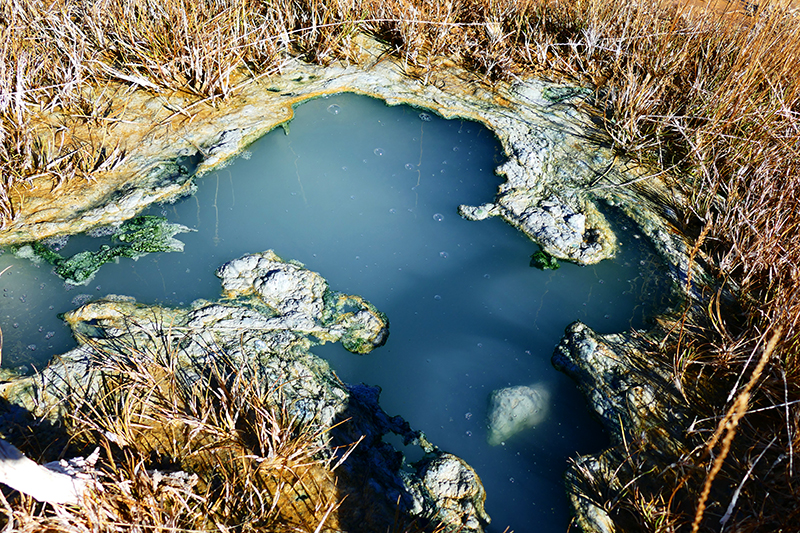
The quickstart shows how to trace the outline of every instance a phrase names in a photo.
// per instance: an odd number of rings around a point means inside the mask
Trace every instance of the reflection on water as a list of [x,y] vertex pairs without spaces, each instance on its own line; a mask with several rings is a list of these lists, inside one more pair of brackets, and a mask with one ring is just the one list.
[[[66,330],[54,317],[91,297],[111,293],[132,295],[141,301],[185,305],[197,298],[217,298],[220,284],[212,273],[221,263],[247,253],[273,249],[284,258],[299,260],[328,279],[333,289],[364,296],[390,317],[391,333],[387,345],[367,356],[356,356],[335,345],[318,346],[314,352],[329,359],[343,381],[381,386],[383,407],[390,415],[400,414],[442,448],[461,456],[477,469],[488,491],[487,509],[494,519],[491,531],[529,531],[533,522],[539,531],[565,531],[569,514],[561,479],[568,457],[599,450],[605,442],[600,426],[590,417],[574,385],[550,366],[549,358],[566,325],[578,318],[602,333],[641,327],[667,291],[655,281],[653,259],[643,240],[619,223],[621,250],[618,260],[591,267],[564,264],[556,271],[539,271],[528,266],[536,246],[499,219],[468,223],[457,215],[458,204],[476,205],[492,200],[500,180],[492,173],[502,157],[491,133],[474,123],[449,121],[407,107],[391,108],[362,96],[342,95],[303,104],[289,130],[278,129],[261,139],[231,166],[201,180],[196,196],[149,211],[199,231],[178,236],[187,244],[183,253],[161,254],[104,266],[90,285],[66,290],[47,268],[5,254],[0,257],[0,269],[11,266],[0,278],[4,298],[0,323],[5,335],[4,366],[44,362],[51,355],[69,347]],[[547,418],[493,448],[487,442],[486,415],[492,390],[535,385],[546,391]],[[73,237],[60,252],[65,255],[99,245],[98,238]]]

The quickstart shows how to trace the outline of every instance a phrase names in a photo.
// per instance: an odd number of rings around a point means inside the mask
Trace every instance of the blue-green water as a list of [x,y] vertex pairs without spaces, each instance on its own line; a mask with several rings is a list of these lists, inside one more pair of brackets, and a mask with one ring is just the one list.
[[[185,252],[154,255],[104,266],[90,285],[67,289],[46,267],[6,254],[0,255],[0,285],[3,295],[0,324],[4,333],[3,366],[39,365],[73,345],[68,333],[54,316],[90,298],[110,293],[131,295],[145,303],[187,304],[197,298],[217,298],[220,285],[213,272],[221,263],[248,253],[272,249],[286,259],[299,259],[310,269],[321,273],[335,290],[362,295],[388,315],[391,324],[388,344],[366,356],[356,356],[333,344],[315,348],[346,382],[381,386],[381,404],[389,415],[400,414],[441,448],[463,457],[477,470],[487,490],[487,510],[494,520],[489,531],[566,531],[570,514],[561,479],[569,457],[599,451],[606,442],[600,426],[590,417],[574,384],[550,366],[550,356],[568,323],[580,319],[602,333],[644,326],[644,318],[663,303],[664,285],[657,282],[657,265],[643,240],[619,221],[621,252],[616,260],[587,268],[564,263],[557,271],[542,271],[529,267],[530,255],[539,248],[514,229],[498,219],[469,223],[457,215],[458,204],[476,205],[493,199],[500,179],[492,173],[503,157],[491,132],[473,123],[447,120],[407,107],[389,108],[379,101],[348,94],[302,104],[286,132],[279,128],[262,138],[229,167],[201,179],[196,196],[149,210],[198,231],[177,236],[186,243]],[[542,383],[551,393],[548,419],[494,448],[486,444],[487,396],[497,388]],[[62,254],[98,247],[100,240],[80,235],[69,240]]]

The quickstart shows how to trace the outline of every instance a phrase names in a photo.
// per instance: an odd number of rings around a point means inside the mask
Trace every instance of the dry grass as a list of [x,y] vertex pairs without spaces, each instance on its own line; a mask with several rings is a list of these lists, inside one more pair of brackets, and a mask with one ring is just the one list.
[[[662,342],[659,357],[672,362],[687,399],[709,418],[696,426],[700,449],[748,382],[768,337],[782,331],[752,393],[727,460],[717,477],[738,488],[727,524],[743,531],[789,524],[798,517],[791,496],[798,480],[793,455],[800,445],[800,358],[797,354],[800,313],[800,244],[793,238],[800,224],[800,31],[797,14],[779,3],[721,4],[712,15],[690,10],[689,4],[618,0],[394,0],[279,0],[272,2],[209,0],[15,0],[0,6],[0,172],[0,219],[8,221],[14,214],[5,194],[13,184],[48,175],[56,185],[66,179],[83,179],[104,163],[100,148],[73,140],[71,127],[104,122],[108,110],[102,87],[118,82],[142,91],[179,91],[212,100],[234,93],[240,76],[261,76],[279,69],[286,53],[323,63],[349,57],[349,39],[358,31],[367,31],[390,43],[410,74],[424,81],[440,55],[484,74],[489,82],[531,73],[574,81],[596,90],[598,113],[617,152],[664,169],[673,186],[690,196],[690,204],[681,208],[682,231],[696,242],[695,255],[713,267],[719,285],[705,288],[704,314],[687,313],[673,323],[673,334]],[[683,519],[676,501],[691,502],[699,496],[713,462],[705,454],[684,458],[691,474],[679,487],[669,487],[650,500],[669,525],[647,528],[672,530]],[[40,117],[55,109],[71,119],[42,129]],[[720,507],[705,509],[703,524],[712,527],[726,511]],[[633,497],[627,504],[641,515],[648,508]],[[727,394],[709,396],[708,389],[724,387]]]
[[97,466],[102,490],[81,508],[60,508],[55,514],[25,498],[17,498],[11,511],[15,530],[39,530],[46,527],[71,531],[225,531],[321,531],[325,526],[336,529],[335,511],[340,503],[334,476],[334,456],[324,452],[325,430],[308,422],[301,424],[289,403],[283,397],[280,384],[270,383],[254,366],[235,364],[223,353],[212,351],[195,365],[186,366],[186,358],[174,347],[178,341],[166,335],[160,344],[94,343],[95,356],[104,362],[103,371],[85,386],[93,392],[77,390],[71,395],[67,431],[74,445],[90,450],[99,445],[101,452]]

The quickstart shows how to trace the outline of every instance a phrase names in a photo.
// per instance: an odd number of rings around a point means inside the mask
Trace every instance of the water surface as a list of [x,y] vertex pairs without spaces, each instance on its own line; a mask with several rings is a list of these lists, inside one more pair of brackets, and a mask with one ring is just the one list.
[[[343,381],[381,386],[381,406],[391,415],[400,414],[439,447],[463,457],[477,470],[487,490],[487,510],[494,520],[490,531],[502,532],[507,526],[516,531],[565,531],[570,517],[562,479],[569,457],[598,451],[607,443],[599,424],[592,419],[573,383],[550,366],[550,356],[568,323],[579,319],[603,333],[643,326],[646,316],[661,304],[664,288],[653,273],[657,266],[647,245],[619,219],[621,251],[617,259],[587,268],[566,264],[552,272],[529,267],[530,255],[539,248],[499,219],[469,222],[457,216],[458,204],[476,205],[493,199],[500,180],[492,171],[503,161],[498,142],[488,130],[472,122],[448,121],[410,107],[389,108],[379,101],[348,94],[308,102],[297,109],[294,122],[263,137],[230,166],[200,180],[197,194],[173,205],[160,206],[149,210],[198,231],[177,236],[186,243],[185,252],[155,255],[105,266],[88,286],[67,288],[43,266],[5,254],[0,257],[0,270],[12,266],[0,279],[4,299],[0,321],[5,337],[4,366],[39,365],[72,345],[68,333],[54,316],[94,297],[111,293],[132,295],[142,302],[184,305],[197,298],[215,299],[221,290],[213,271],[226,260],[268,249],[321,273],[335,290],[364,296],[390,318],[390,338],[385,346],[364,357],[351,354],[337,344],[318,347],[312,351],[328,359]],[[546,421],[493,448],[487,444],[485,420],[489,393],[497,388],[541,383],[550,390],[550,412]],[[69,240],[60,252],[70,253],[99,246],[101,240],[80,235]],[[413,460],[419,452],[408,450]]]

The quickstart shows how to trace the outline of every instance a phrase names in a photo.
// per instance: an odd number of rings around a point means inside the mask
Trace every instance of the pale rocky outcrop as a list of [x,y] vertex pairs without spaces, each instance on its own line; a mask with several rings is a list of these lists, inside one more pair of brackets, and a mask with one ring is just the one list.
[[639,490],[648,490],[647,484],[659,481],[642,476],[641,472],[656,472],[663,477],[690,450],[685,431],[690,425],[689,409],[667,371],[646,355],[645,340],[630,333],[600,335],[581,322],[575,322],[568,327],[552,358],[553,365],[571,377],[587,398],[589,407],[600,420],[611,438],[612,447],[597,455],[581,456],[566,472],[567,490],[575,510],[578,523],[585,532],[607,533],[630,530],[619,527],[605,504],[615,499],[614,495],[623,492],[625,484],[636,477]]
[[[402,66],[377,43],[363,36],[357,41],[359,64],[334,64],[322,67],[288,59],[280,74],[246,83],[236,95],[213,106],[205,104],[190,105],[183,96],[141,93],[110,95],[121,102],[114,131],[119,159],[88,184],[75,179],[51,193],[48,185],[34,180],[33,186],[11,193],[18,216],[0,235],[0,245],[26,242],[62,234],[73,234],[104,225],[118,225],[148,205],[173,199],[192,192],[193,179],[214,170],[269,130],[292,119],[292,108],[307,99],[343,92],[360,93],[385,100],[390,105],[409,104],[436,112],[444,117],[476,120],[494,131],[508,159],[495,171],[506,178],[496,197],[480,207],[462,206],[461,213],[472,219],[498,215],[528,235],[554,257],[588,265],[614,255],[616,239],[596,202],[607,201],[620,205],[642,224],[657,203],[627,207],[632,188],[619,185],[630,181],[664,199],[672,194],[656,180],[650,180],[639,170],[625,168],[603,142],[590,117],[576,110],[581,101],[592,96],[585,91],[530,78],[488,87],[479,78],[443,60],[424,82],[406,75]],[[669,224],[648,222],[645,232],[654,234],[662,249],[685,250],[683,238],[669,231]],[[191,108],[191,120],[176,110]]]

